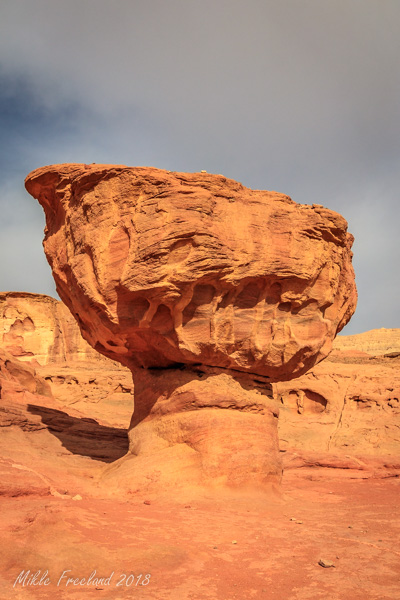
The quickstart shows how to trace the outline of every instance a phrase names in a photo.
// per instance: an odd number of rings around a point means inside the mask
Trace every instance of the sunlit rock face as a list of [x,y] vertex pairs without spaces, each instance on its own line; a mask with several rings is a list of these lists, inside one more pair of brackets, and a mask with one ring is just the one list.
[[31,362],[36,365],[43,365],[66,362],[70,363],[78,361],[87,362],[100,359],[104,362],[109,362],[92,349],[82,338],[77,324],[64,304],[49,296],[24,292],[0,292],[0,347],[19,360]]
[[[347,233],[347,223],[341,216],[319,205],[299,205],[283,194],[252,190],[222,176],[203,173],[175,173],[152,168],[133,168],[121,166],[68,164],[45,167],[32,172],[26,179],[26,188],[42,205],[46,214],[45,251],[52,268],[59,295],[77,319],[85,339],[99,352],[130,367],[139,381],[144,371],[186,369],[195,374],[199,367],[216,369],[232,378],[231,385],[235,387],[241,372],[249,375],[248,382],[259,376],[267,388],[268,382],[288,380],[304,373],[329,353],[335,335],[347,323],[355,309],[356,293],[351,258],[352,236]],[[163,387],[158,379],[159,395],[144,413],[140,423],[133,419],[135,432],[147,422],[163,418],[159,406]],[[192,429],[181,423],[188,439],[163,431],[167,446],[182,442],[190,448]],[[175,410],[181,417],[189,411],[196,420],[203,409],[195,401]],[[224,417],[228,420],[239,404],[236,395]],[[265,401],[269,414],[276,414],[271,393]],[[276,444],[273,473],[279,473]],[[135,403],[146,402],[138,392]],[[258,477],[265,469],[260,460]],[[206,377],[216,382],[214,371]],[[212,407],[220,407],[221,397]],[[249,392],[239,383],[244,395]],[[240,431],[239,420],[233,428]]]

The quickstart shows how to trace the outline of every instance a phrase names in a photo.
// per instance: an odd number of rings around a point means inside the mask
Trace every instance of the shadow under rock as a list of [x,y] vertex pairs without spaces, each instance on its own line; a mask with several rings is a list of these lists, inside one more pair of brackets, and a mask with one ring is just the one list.
[[90,457],[92,459],[107,463],[111,463],[125,455],[128,451],[129,446],[128,435],[128,430],[124,429],[100,425],[96,420],[84,417],[81,418],[73,417],[62,411],[46,407],[29,404],[27,409],[31,414],[39,416],[50,432],[59,439],[64,447],[74,454]]

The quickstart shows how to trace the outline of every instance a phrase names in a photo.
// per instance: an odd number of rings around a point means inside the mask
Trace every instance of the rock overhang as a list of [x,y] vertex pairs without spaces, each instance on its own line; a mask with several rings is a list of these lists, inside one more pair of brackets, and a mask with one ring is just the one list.
[[78,320],[84,337],[100,352],[129,366],[160,367],[201,364],[266,376],[272,381],[290,379],[303,373],[329,353],[334,336],[348,321],[355,309],[356,293],[351,258],[352,238],[344,218],[320,205],[298,205],[284,194],[249,189],[230,179],[206,173],[178,173],[144,167],[69,164],[44,167],[32,172],[26,179],[26,188],[42,205],[46,214],[46,235],[44,246],[55,277],[58,293]]

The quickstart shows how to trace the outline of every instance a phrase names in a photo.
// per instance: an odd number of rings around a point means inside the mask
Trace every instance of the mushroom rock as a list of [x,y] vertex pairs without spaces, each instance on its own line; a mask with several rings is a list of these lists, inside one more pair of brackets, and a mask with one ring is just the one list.
[[319,205],[300,205],[281,193],[251,190],[223,176],[204,173],[177,173],[151,168],[104,165],[65,164],[39,168],[27,176],[26,189],[40,202],[46,214],[44,248],[55,278],[58,294],[78,321],[83,336],[97,351],[131,368],[135,387],[135,407],[130,430],[130,455],[117,466],[118,473],[132,485],[150,483],[172,484],[183,483],[263,488],[279,481],[281,476],[277,431],[278,406],[273,396],[271,383],[299,377],[329,354],[335,334],[342,329],[355,311],[356,297],[351,248],[353,239],[342,216]]

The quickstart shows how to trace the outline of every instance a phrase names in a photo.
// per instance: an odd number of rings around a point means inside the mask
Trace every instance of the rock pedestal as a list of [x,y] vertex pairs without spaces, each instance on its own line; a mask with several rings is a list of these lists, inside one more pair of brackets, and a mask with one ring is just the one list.
[[149,458],[166,472],[177,468],[183,481],[204,485],[225,485],[236,488],[252,486],[260,488],[281,482],[282,469],[279,454],[277,431],[278,417],[278,405],[273,398],[271,385],[264,379],[237,372],[199,366],[181,369],[138,369],[133,372],[135,387],[135,408],[130,427],[130,451],[136,458],[136,470],[141,470],[141,464]]
[[135,387],[135,412],[131,423],[129,474],[134,484],[142,477],[177,483],[186,479],[183,470],[190,472],[188,479],[209,485],[245,486],[277,481],[280,475],[276,422],[277,413],[270,395],[270,383],[300,376],[329,354],[335,334],[348,322],[356,306],[356,293],[351,258],[352,235],[348,234],[346,220],[320,205],[299,205],[281,193],[251,190],[220,175],[176,173],[150,168],[131,168],[122,166],[70,164],[45,167],[32,172],[26,179],[26,188],[42,205],[46,214],[45,251],[53,271],[58,293],[78,321],[83,337],[98,351],[132,369]]

